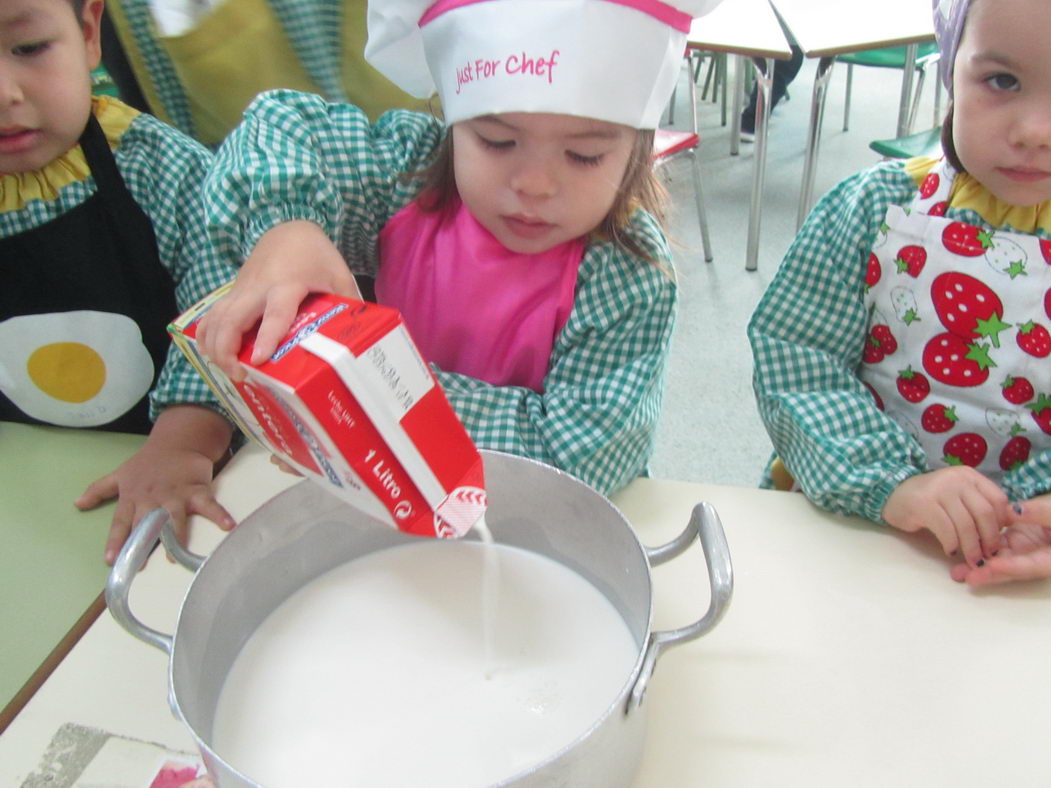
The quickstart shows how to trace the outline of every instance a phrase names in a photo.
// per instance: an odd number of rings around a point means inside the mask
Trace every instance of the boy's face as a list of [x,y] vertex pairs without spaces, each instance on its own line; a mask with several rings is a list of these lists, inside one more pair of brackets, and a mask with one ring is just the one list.
[[0,0],[0,173],[20,173],[38,170],[76,145],[90,114],[90,73],[100,61],[100,22],[104,0],[87,0],[79,21],[69,0]]
[[457,189],[463,201],[480,223],[507,248],[518,253],[538,253],[587,234],[599,226],[613,205],[633,149],[636,131],[628,126],[558,114],[536,113],[506,113],[469,119],[453,125],[453,162]]
[[1029,206],[1051,198],[1051,51],[1047,39],[1047,0],[972,0],[956,59],[954,73],[953,141],[963,167],[999,199],[1017,206]]

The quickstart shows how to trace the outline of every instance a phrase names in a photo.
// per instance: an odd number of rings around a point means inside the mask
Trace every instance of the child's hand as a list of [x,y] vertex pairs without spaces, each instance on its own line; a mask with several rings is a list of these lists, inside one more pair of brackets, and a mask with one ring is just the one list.
[[271,355],[293,321],[302,301],[310,292],[327,292],[347,297],[361,298],[353,276],[339,252],[318,225],[307,221],[291,221],[276,226],[263,235],[245,262],[231,291],[218,301],[202,319],[198,331],[198,343],[203,353],[215,363],[233,380],[240,381],[244,376],[236,357],[241,347],[243,336],[262,317],[251,362],[258,365]]
[[1043,495],[1022,503],[1020,509],[1012,508],[1009,515],[1010,522],[1002,535],[1003,546],[996,556],[986,561],[984,566],[975,568],[965,564],[954,566],[951,572],[953,579],[976,586],[1012,581],[1051,578],[1051,495]]
[[113,471],[92,483],[74,503],[81,510],[91,509],[114,497],[118,499],[104,551],[104,561],[112,565],[133,527],[150,511],[163,506],[171,516],[180,543],[186,544],[187,517],[192,514],[201,514],[224,530],[231,530],[236,524],[231,515],[216,501],[212,485],[214,465],[229,443],[232,429],[221,415],[206,408],[191,406],[175,406],[164,411],[147,440],[136,454]]
[[885,521],[901,531],[914,532],[926,529],[933,533],[948,556],[961,553],[968,567],[978,567],[981,562],[992,557],[1001,547],[1000,532],[1009,522],[1009,502],[1003,491],[984,475],[968,466],[943,468],[914,476],[901,483],[889,497],[882,513]]
[[92,483],[74,505],[83,510],[91,509],[114,497],[119,497],[104,550],[105,563],[112,565],[134,526],[153,509],[163,507],[170,513],[178,540],[185,545],[187,516],[196,513],[208,518],[224,530],[231,530],[236,522],[215,499],[212,487],[213,462],[198,452],[157,448],[144,445],[143,449],[112,472]]

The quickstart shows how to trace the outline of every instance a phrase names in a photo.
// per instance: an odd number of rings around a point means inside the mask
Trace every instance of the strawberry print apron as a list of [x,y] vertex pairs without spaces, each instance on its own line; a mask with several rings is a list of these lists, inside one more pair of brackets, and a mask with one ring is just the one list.
[[859,377],[873,390],[882,409],[918,440],[926,453],[930,469],[962,464],[974,467],[996,481],[1051,445],[1051,243],[1029,234],[987,230],[943,217],[956,173],[944,160],[931,171],[910,207],[890,206],[867,265],[865,302],[871,318]]

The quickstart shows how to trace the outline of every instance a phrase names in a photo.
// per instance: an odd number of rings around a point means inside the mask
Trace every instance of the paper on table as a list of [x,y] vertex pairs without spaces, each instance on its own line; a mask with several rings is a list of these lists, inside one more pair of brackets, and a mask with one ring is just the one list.
[[55,733],[35,772],[26,778],[21,788],[147,788],[204,788],[212,785],[198,754],[171,750],[163,745],[129,738],[95,728],[67,723]]

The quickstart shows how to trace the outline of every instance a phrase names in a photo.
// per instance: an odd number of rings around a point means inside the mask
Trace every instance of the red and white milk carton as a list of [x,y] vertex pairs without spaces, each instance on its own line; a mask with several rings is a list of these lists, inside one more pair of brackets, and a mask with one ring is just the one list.
[[417,535],[447,538],[463,536],[486,511],[482,459],[415,345],[396,309],[321,293],[309,296],[304,302],[290,330],[270,359],[257,367],[249,363],[255,334],[246,335],[239,357],[246,374],[245,381],[236,384],[199,352],[195,338],[199,320],[229,286],[214,292],[174,321],[169,329],[177,346],[198,370],[245,433],[280,458],[369,515],[400,530]]

